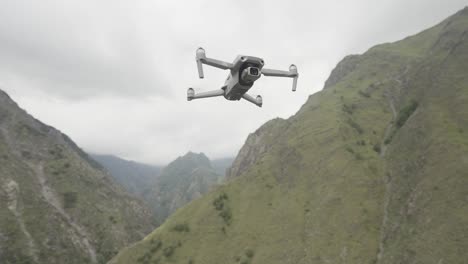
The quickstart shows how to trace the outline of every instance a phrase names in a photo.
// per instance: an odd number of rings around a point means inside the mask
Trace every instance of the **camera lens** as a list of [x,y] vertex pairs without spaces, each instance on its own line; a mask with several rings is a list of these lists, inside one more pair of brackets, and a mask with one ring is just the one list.
[[256,75],[254,76],[258,75],[259,71],[259,69],[257,68],[252,67],[251,69],[250,67],[250,74],[252,75]]

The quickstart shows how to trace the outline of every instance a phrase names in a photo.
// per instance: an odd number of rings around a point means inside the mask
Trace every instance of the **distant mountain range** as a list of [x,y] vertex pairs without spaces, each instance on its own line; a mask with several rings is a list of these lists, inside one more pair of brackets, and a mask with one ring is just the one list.
[[0,263],[5,264],[32,263],[105,263],[121,249],[133,242],[141,239],[153,229],[155,225],[149,209],[139,200],[130,195],[114,181],[104,169],[84,152],[68,137],[56,129],[40,122],[25,112],[4,92],[0,90]]
[[232,164],[233,158],[224,158],[211,161],[202,153],[198,154],[190,152],[185,155],[178,158],[164,168],[140,163],[123,159],[110,155],[91,155],[94,159],[105,167],[115,179],[119,183],[128,191],[145,201],[155,217],[157,224],[161,224],[174,211],[194,199],[199,197],[211,189],[211,187],[221,183],[224,179],[227,167]]
[[131,193],[142,197],[143,194],[160,174],[162,167],[145,164],[127,160],[111,155],[105,155],[91,154],[90,156],[107,169],[116,181],[122,185],[125,189]]
[[368,263],[379,264],[412,263],[468,263],[468,246],[468,7],[436,26],[400,41],[375,46],[363,54],[345,57],[332,72],[323,90],[311,96],[296,114],[288,119],[273,119],[250,135],[230,169],[227,182],[178,210],[150,235],[138,243],[121,251],[110,263],[115,264],[140,263],[169,263],[212,264],[227,263],[260,264]]

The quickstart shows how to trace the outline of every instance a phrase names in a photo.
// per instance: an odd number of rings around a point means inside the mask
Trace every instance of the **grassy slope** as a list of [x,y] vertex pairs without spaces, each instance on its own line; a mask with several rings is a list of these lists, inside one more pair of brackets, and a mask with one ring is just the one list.
[[[468,32],[468,8],[435,27],[399,42],[377,46],[355,59],[357,63],[351,72],[340,73],[340,78],[325,90],[313,95],[295,116],[286,121],[279,121],[271,128],[271,136],[259,144],[269,144],[271,148],[239,177],[179,210],[144,240],[121,252],[111,263],[279,263],[463,263],[468,259],[466,235],[468,231],[468,180],[466,173],[468,166]],[[419,104],[400,129],[393,123],[413,99]],[[175,231],[174,227],[181,224],[189,226],[189,231]],[[216,200],[222,200],[223,208],[218,211],[212,203]]]

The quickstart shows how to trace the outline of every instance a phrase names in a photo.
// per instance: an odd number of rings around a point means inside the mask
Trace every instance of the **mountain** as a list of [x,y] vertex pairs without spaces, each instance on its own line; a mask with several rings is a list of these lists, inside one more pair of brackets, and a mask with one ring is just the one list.
[[140,196],[145,192],[155,179],[160,173],[162,168],[158,166],[154,166],[126,160],[112,155],[103,155],[93,154],[90,156],[107,169],[116,181],[120,184],[129,192],[138,196]]
[[120,186],[116,185],[103,168],[86,154],[68,137],[59,131],[35,119],[23,110],[4,92],[0,91],[0,260],[1,264],[18,263],[105,263],[123,247],[142,238],[154,228],[149,210],[142,203],[125,192]]
[[110,155],[92,155],[92,157],[108,170],[111,174],[126,190],[140,198],[148,205],[157,223],[160,224],[173,212],[190,201],[200,196],[210,190],[212,186],[222,183],[226,174],[226,170],[231,164],[234,158],[224,158],[211,161],[202,153],[198,154],[190,152],[183,156],[178,158],[163,168],[126,160]]
[[212,166],[210,160],[202,153],[198,154],[189,151],[186,155],[178,158],[169,164],[164,168],[159,176],[152,185],[150,190],[145,192],[144,198],[152,207],[158,223],[162,223],[169,215],[179,208],[209,191],[211,187],[217,184],[223,176],[219,174]]
[[298,112],[287,120],[280,119],[272,120],[250,135],[230,170],[228,183],[219,187],[174,213],[167,221],[143,240],[119,253],[110,263],[201,263],[205,264],[224,263],[286,264],[325,263],[371,263],[380,264],[403,263],[465,263],[468,258],[468,133],[468,7],[434,27],[400,41],[376,46],[361,55],[354,55],[344,58],[332,72],[323,90],[311,96]]

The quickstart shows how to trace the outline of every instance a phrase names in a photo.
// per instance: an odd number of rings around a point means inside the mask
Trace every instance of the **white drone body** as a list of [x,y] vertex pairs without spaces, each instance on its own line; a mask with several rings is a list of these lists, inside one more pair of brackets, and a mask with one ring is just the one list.
[[260,78],[262,74],[266,76],[286,77],[293,78],[293,84],[292,91],[296,90],[298,76],[297,67],[293,64],[289,67],[289,71],[285,71],[269,69],[264,68],[264,63],[263,59],[256,57],[239,55],[232,63],[222,61],[206,57],[205,50],[202,48],[198,48],[196,52],[196,60],[198,69],[199,77],[204,79],[203,69],[202,65],[204,64],[225,70],[231,70],[224,84],[220,89],[196,94],[192,88],[189,88],[187,92],[187,100],[190,101],[196,99],[219,96],[223,96],[228,100],[239,100],[242,98],[260,107],[262,106],[262,97],[259,95],[255,98],[247,94],[247,91],[253,86],[254,82]]

